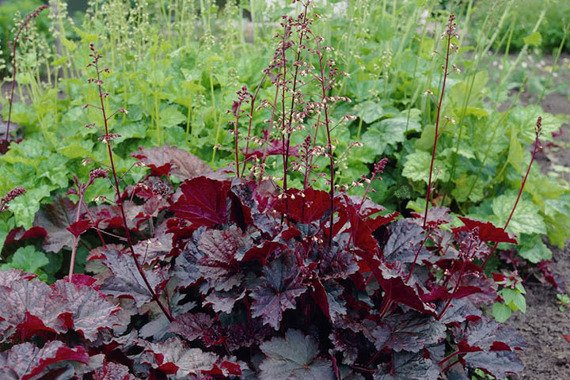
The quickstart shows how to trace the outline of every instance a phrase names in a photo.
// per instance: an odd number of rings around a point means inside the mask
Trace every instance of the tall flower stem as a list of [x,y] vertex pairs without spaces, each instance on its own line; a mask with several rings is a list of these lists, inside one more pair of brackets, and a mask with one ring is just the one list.
[[329,174],[330,180],[329,195],[330,199],[329,234],[328,239],[329,247],[332,246],[334,213],[334,189],[335,171],[331,131],[328,107],[327,96],[328,85],[326,83],[325,73],[323,59],[323,55],[318,37],[317,38],[317,53],[319,60],[319,79],[321,90],[321,100],[324,116],[324,124],[327,137],[327,154],[329,158]]
[[[297,94],[297,90],[299,70],[300,66],[297,64],[300,60],[303,42],[306,32],[306,26],[308,22],[307,16],[310,0],[303,4],[303,12],[299,22],[299,40],[297,46],[297,50],[294,62],[295,70],[294,68],[291,95],[291,101],[287,124],[284,130],[284,138],[283,142],[284,146],[283,163],[284,178],[283,179],[283,190],[286,195],[288,188],[288,184],[287,180],[289,167],[289,162],[293,117]],[[285,46],[283,46],[283,63],[284,69],[283,74],[283,97],[285,96],[286,86],[286,67]],[[288,197],[285,198],[286,206],[286,212],[288,212]],[[285,123],[285,116],[283,113],[283,123]],[[283,104],[283,112],[285,110]]]
[[455,22],[455,16],[451,14],[448,21],[447,29],[445,33],[447,39],[443,79],[441,90],[438,103],[435,128],[434,141],[432,149],[429,173],[428,184],[426,195],[425,207],[423,223],[423,227],[426,228],[427,216],[432,190],[433,173],[439,132],[442,105],[446,86],[449,69],[449,63],[452,43],[451,42],[452,38],[455,34],[456,25]]
[[8,116],[5,137],[5,143],[7,146],[9,140],[12,112],[17,72],[17,48],[21,33],[25,30],[31,21],[32,20],[39,16],[42,11],[49,8],[48,5],[42,5],[37,8],[32,12],[26,16],[19,26],[15,36],[13,40],[11,49],[12,51],[12,76],[9,99],[8,98],[9,105]]
[[[541,148],[540,143],[540,136],[542,128],[542,118],[539,116],[537,119],[535,127],[535,138],[533,150],[530,161],[524,176],[521,183],[517,197],[509,215],[503,227],[506,231],[517,207],[521,197],[527,180],[533,163],[535,159],[536,155]],[[497,248],[499,243],[497,241],[493,246],[490,252],[482,264],[481,268],[484,269],[491,256],[493,255]]]
[[99,63],[101,56],[95,49],[94,44],[90,44],[91,55],[93,59],[93,66],[96,72],[96,78],[95,83],[98,90],[100,105],[100,109],[102,114],[105,133],[103,140],[106,143],[114,185],[116,196],[116,203],[119,208],[127,242],[127,245],[129,249],[137,270],[141,276],[145,285],[150,293],[152,297],[169,321],[173,320],[172,315],[160,300],[158,296],[152,287],[141,265],[138,260],[134,250],[132,237],[128,225],[124,206],[121,197],[120,186],[114,161],[114,157],[111,145],[112,136],[109,132],[109,118],[106,113],[105,102],[107,95],[102,86],[101,73],[107,69],[100,70]]

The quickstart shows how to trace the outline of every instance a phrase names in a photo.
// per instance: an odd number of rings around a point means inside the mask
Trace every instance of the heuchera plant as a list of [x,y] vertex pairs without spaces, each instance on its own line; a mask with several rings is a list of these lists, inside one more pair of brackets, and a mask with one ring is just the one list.
[[[107,122],[115,113],[107,114],[103,79],[105,70],[99,67],[100,54],[92,46],[92,56],[105,132],[101,139],[108,147],[115,203],[88,207],[82,195],[89,184],[76,183],[77,205],[68,199],[50,206],[50,214],[58,217],[47,226],[35,226],[33,237],[45,236],[44,245],[75,250],[80,240],[99,246],[90,250],[87,270],[94,275],[74,274],[72,257],[68,277],[49,285],[20,270],[0,271],[0,341],[5,349],[0,354],[0,377],[12,380],[48,377],[179,379],[247,378],[252,379],[438,379],[443,374],[465,380],[475,368],[500,379],[523,368],[515,352],[525,345],[514,331],[487,318],[488,309],[498,299],[496,282],[483,272],[483,265],[499,243],[516,241],[503,228],[462,216],[462,226],[452,227],[450,209],[429,206],[429,192],[425,213],[402,217],[365,198],[354,197],[334,186],[334,149],[330,135],[334,125],[329,108],[337,100],[328,96],[338,73],[332,60],[326,60],[323,39],[312,34],[308,0],[301,3],[303,11],[297,18],[284,17],[275,56],[254,93],[242,88],[231,112],[235,143],[235,165],[216,174],[192,155],[171,147],[142,149],[133,155],[151,170],[148,176],[135,185],[123,189],[113,165],[112,135]],[[328,191],[314,189],[311,177],[313,165],[329,165]],[[283,178],[267,177],[265,167],[269,157],[282,159]],[[255,112],[268,112],[268,123],[257,140],[252,122]],[[387,163],[382,159],[360,183],[366,186],[380,177]],[[268,79],[275,89],[275,98],[256,102],[259,90]],[[446,36],[449,48],[455,25],[451,17]],[[287,178],[300,178],[301,188],[288,187]],[[25,243],[25,233],[19,233],[8,245]],[[90,181],[107,176],[107,172],[95,171]]]

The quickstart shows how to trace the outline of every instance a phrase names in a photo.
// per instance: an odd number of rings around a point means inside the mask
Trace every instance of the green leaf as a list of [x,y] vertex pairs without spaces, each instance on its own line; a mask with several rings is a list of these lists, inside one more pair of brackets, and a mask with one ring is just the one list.
[[510,140],[509,151],[507,161],[514,167],[517,172],[522,172],[523,168],[522,166],[524,159],[524,150],[518,138],[518,135],[516,130],[513,126],[510,130]]
[[476,117],[479,119],[489,116],[489,112],[483,108],[470,106],[465,108],[465,114],[466,116],[471,115]]
[[26,193],[10,202],[10,209],[13,213],[17,226],[21,226],[25,228],[31,228],[35,215],[39,209],[41,200],[49,196],[50,194],[50,187],[46,185],[42,185],[35,188],[27,189]]
[[0,269],[4,270],[11,269],[20,269],[26,272],[40,274],[39,268],[43,267],[49,263],[49,261],[45,253],[36,250],[34,246],[20,247],[14,254],[9,262],[0,266]]
[[518,252],[520,256],[534,264],[536,264],[544,260],[548,260],[552,259],[552,252],[543,242],[539,235],[534,235],[522,234],[519,239],[519,243]]
[[[507,230],[516,234],[546,234],[546,227],[543,218],[540,214],[540,210],[538,206],[523,197],[521,197]],[[506,222],[513,206],[516,200],[516,194],[505,194],[494,199],[492,203],[492,208],[494,215],[494,221],[500,225]]]
[[65,146],[57,150],[59,153],[66,157],[70,159],[83,158],[92,157],[93,143],[92,141],[85,140]]
[[354,108],[354,112],[355,110],[357,116],[361,118],[365,123],[370,124],[378,120],[382,117],[383,113],[383,109],[381,105],[372,101],[368,100],[358,104]]
[[161,109],[159,117],[159,122],[162,128],[171,128],[177,126],[182,123],[186,121],[186,116],[178,110],[178,107],[173,105],[168,105]]
[[542,43],[542,37],[540,33],[541,32],[536,31],[525,37],[524,36],[523,42],[528,45],[531,46],[540,46]]
[[[429,177],[429,171],[431,159],[431,154],[423,151],[419,151],[408,155],[407,160],[402,171],[402,175],[414,181],[423,181],[428,183]],[[439,180],[448,181],[449,179],[449,174],[443,162],[436,159],[434,163],[433,176],[432,180],[435,181]]]
[[459,178],[455,180],[455,185],[452,191],[452,195],[456,200],[460,202],[464,202],[468,200],[473,202],[477,202],[481,201],[484,197],[484,181],[479,177],[472,175],[463,174]]
[[405,116],[399,116],[392,118],[382,120],[371,125],[361,138],[364,145],[373,151],[375,155],[383,155],[388,145],[394,146],[398,143],[406,140],[406,133],[413,131],[418,131],[421,129],[421,125],[416,121],[414,116],[412,114],[409,119]]
[[512,313],[512,312],[511,308],[506,305],[505,304],[496,302],[493,306],[492,311],[493,316],[498,322],[502,323],[508,320]]
[[0,251],[1,253],[6,238],[9,232],[15,227],[14,219],[7,211],[6,213],[0,214]]

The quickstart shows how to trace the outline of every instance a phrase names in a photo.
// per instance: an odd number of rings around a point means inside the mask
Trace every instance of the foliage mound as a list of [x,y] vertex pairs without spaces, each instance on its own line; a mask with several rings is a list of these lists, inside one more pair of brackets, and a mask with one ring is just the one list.
[[[201,176],[184,180],[177,191],[164,176],[151,175],[122,194],[124,210],[131,218],[130,232],[136,237],[135,257],[120,238],[90,251],[88,266],[95,276],[75,274],[50,286],[19,270],[0,271],[3,300],[0,316],[3,342],[12,346],[1,354],[3,374],[28,378],[41,374],[72,373],[102,378],[105,371],[119,372],[128,378],[170,378],[237,376],[248,378],[314,378],[437,379],[441,372],[462,372],[478,368],[499,378],[523,368],[514,351],[524,345],[513,330],[492,321],[480,311],[497,300],[497,286],[476,263],[491,253],[486,242],[511,242],[514,238],[490,224],[464,218],[464,227],[446,228],[450,220],[449,209],[431,208],[424,227],[422,215],[397,219],[397,213],[383,215],[383,206],[340,192],[334,195],[333,237],[330,233],[330,194],[310,188],[280,192],[273,182]],[[121,213],[118,207],[94,207],[87,209],[77,221],[46,233],[50,244],[66,245],[65,232],[121,234]],[[155,174],[169,173],[161,161],[146,160],[159,169]],[[68,212],[61,202],[59,212]],[[162,303],[163,313],[155,301]]]
[[[235,163],[215,173],[195,156],[174,147],[142,148],[132,155],[151,172],[134,184],[123,187],[117,172],[112,144],[121,137],[109,128],[113,118],[129,114],[122,107],[110,113],[104,79],[108,69],[101,65],[102,57],[91,43],[89,68],[96,74],[88,80],[96,89],[98,103],[85,105],[100,112],[103,133],[98,139],[108,154],[110,170],[92,169],[86,183],[77,178],[68,198],[60,198],[37,214],[33,229],[12,229],[5,246],[23,261],[37,254],[30,244],[41,244],[45,251],[71,250],[68,275],[50,285],[17,269],[0,271],[0,289],[4,295],[0,309],[0,342],[6,347],[0,354],[0,374],[6,379],[79,376],[96,379],[113,377],[156,379],[168,378],[333,379],[437,379],[443,374],[463,380],[477,369],[500,379],[523,368],[516,352],[525,345],[515,332],[488,317],[497,304],[521,308],[520,297],[523,289],[516,274],[502,273],[487,276],[484,265],[500,243],[515,243],[515,238],[505,231],[520,198],[530,166],[504,229],[466,216],[454,223],[448,207],[431,207],[433,177],[441,107],[456,24],[450,16],[444,38],[447,48],[424,212],[401,216],[368,199],[372,182],[381,179],[388,163],[384,158],[374,164],[370,175],[353,184],[365,187],[364,197],[348,195],[345,188],[335,186],[336,158],[331,131],[349,118],[335,119],[334,105],[348,99],[330,95],[342,74],[326,55],[331,49],[312,31],[307,0],[299,17],[283,16],[275,53],[256,91],[241,88],[231,109]],[[91,187],[110,180],[115,200],[88,206],[85,196]],[[80,243],[90,248],[85,271],[93,275],[76,274]],[[257,112],[268,117],[259,138],[252,125]],[[0,200],[3,211],[14,198],[24,196],[24,189],[16,189]],[[268,85],[276,94],[268,101],[258,97],[259,89]],[[283,176],[268,175],[267,163],[274,163]],[[541,126],[538,118],[534,157]]]

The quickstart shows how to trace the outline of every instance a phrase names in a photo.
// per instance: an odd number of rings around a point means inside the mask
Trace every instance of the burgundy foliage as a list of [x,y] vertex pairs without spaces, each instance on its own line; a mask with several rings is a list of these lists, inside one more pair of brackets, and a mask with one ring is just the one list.
[[[288,191],[288,206],[274,183],[200,176],[182,182],[177,193],[167,177],[152,175],[124,191],[127,211],[140,218],[129,227],[135,240],[134,250],[151,287],[174,318],[171,323],[159,309],[136,267],[123,238],[103,233],[104,244],[90,251],[88,269],[93,275],[74,275],[72,284],[62,279],[49,286],[30,275],[14,270],[0,272],[0,341],[10,348],[0,354],[0,373],[6,378],[31,378],[39,375],[73,374],[95,379],[172,378],[217,379],[247,377],[264,379],[299,378],[331,379],[342,378],[372,379],[419,378],[436,380],[441,373],[467,373],[477,368],[497,377],[522,369],[516,352],[524,345],[514,332],[488,319],[482,310],[497,299],[494,280],[485,276],[478,264],[490,250],[486,243],[513,239],[500,228],[464,217],[465,226],[448,230],[449,210],[432,208],[424,228],[419,218],[386,214],[383,207],[342,193],[335,193],[332,242],[329,246],[330,194],[309,188]],[[118,208],[94,206],[81,215],[89,224],[67,224],[73,204],[59,199],[55,206],[42,210],[41,219],[53,218],[44,226],[50,247],[63,246],[74,233],[93,241],[99,235],[91,226],[98,226],[104,232],[117,232]],[[151,212],[135,213],[158,196],[162,205]]]

